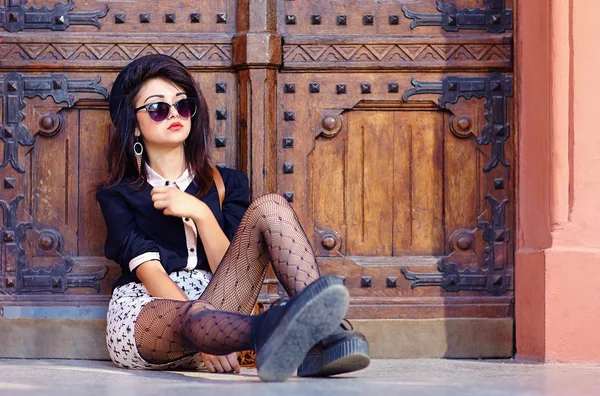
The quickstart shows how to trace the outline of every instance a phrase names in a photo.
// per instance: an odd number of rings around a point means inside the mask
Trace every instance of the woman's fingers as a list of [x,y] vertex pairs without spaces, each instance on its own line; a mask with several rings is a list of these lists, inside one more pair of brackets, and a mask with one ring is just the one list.
[[166,193],[171,189],[172,191],[172,188],[164,186],[160,186],[158,187],[154,187],[151,191],[151,196],[153,196],[156,194]]
[[212,363],[208,359],[204,361],[204,363],[209,372],[214,373],[216,371]]
[[234,353],[227,355],[222,356],[218,356],[201,353],[201,357],[205,365],[209,372],[214,373],[216,372],[221,373],[241,373],[241,368],[237,359],[238,354]]
[[168,199],[169,195],[166,193],[156,193],[152,195],[151,196],[152,200],[155,201],[164,200]]
[[208,355],[204,353],[201,353],[201,358],[208,371],[212,373],[215,372],[215,369],[210,359],[212,355]]
[[165,200],[158,200],[153,203],[153,204],[156,209],[161,210],[167,208],[169,205],[167,201]]
[[222,366],[218,356],[212,356],[211,361],[214,367],[217,372],[222,373],[224,372],[224,370]]
[[167,200],[158,200],[153,203],[155,209],[160,210],[162,210],[164,215],[170,216],[174,215],[171,204],[171,201]]
[[227,359],[227,356],[218,356],[219,364],[220,362],[222,369],[223,367],[223,371],[228,373],[232,372],[232,369]]
[[234,371],[240,375],[242,370],[238,360],[238,353],[236,352],[225,356],[227,359],[232,370],[232,372]]

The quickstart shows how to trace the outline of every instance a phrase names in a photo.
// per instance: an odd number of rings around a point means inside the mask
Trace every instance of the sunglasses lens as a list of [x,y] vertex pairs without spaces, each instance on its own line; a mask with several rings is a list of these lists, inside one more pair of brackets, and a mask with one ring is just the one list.
[[189,99],[183,99],[178,102],[174,105],[178,113],[182,118],[187,119],[191,117],[195,114],[196,110],[195,102],[191,99],[187,98]]
[[167,103],[161,102],[157,102],[159,103],[154,103],[148,107],[147,111],[151,119],[156,122],[160,122],[164,120],[168,117],[170,107]]

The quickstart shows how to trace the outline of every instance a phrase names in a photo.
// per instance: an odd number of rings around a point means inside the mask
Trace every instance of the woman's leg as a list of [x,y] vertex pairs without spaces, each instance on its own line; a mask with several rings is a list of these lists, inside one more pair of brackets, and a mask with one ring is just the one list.
[[313,250],[301,226],[295,213],[287,201],[281,195],[269,194],[257,199],[249,206],[230,246],[212,279],[200,299],[211,303],[216,309],[247,314],[251,313],[261,288],[269,263],[271,264],[279,281],[289,295],[293,296],[320,277]]
[[227,312],[217,311],[208,303],[204,301],[179,301],[163,299],[156,299],[146,304],[136,319],[135,332],[135,338],[138,350],[142,358],[150,363],[160,364],[174,361],[201,351],[210,354],[224,354],[248,349],[252,349],[251,334],[251,328],[256,317],[243,315]]
[[[196,353],[198,349],[185,340],[185,330],[190,318],[205,310],[215,310],[233,312],[247,315],[251,313],[261,288],[269,262],[280,282],[291,297],[320,277],[312,248],[293,210],[285,199],[279,195],[269,194],[255,200],[246,211],[235,236],[216,273],[199,300],[194,302],[182,302],[167,300],[155,300],[144,306],[137,319],[135,329],[136,344],[142,358],[152,363],[165,363]],[[229,350],[233,351],[251,349],[249,330],[252,318],[223,312],[214,312],[215,319],[209,316],[193,325],[198,328],[196,343],[204,346],[202,352],[214,354]],[[223,340],[227,340],[227,349],[223,345]],[[204,324],[210,318],[209,328]]]
[[[312,346],[335,331],[347,310],[349,301],[349,295],[341,280],[335,277],[323,277],[312,283],[301,292],[284,304],[275,305],[265,312],[256,316],[245,315],[224,311],[215,311],[210,304],[200,300],[187,302],[168,300],[154,300],[145,305],[139,315],[135,327],[135,339],[148,345],[138,350],[145,353],[144,359],[158,359],[158,349],[149,347],[154,340],[160,343],[178,343],[187,347],[190,352],[200,351],[215,355],[222,355],[246,349],[255,349],[257,353],[256,361],[260,378],[266,381],[282,381],[294,373]],[[168,329],[165,334],[168,338],[155,331],[163,327]]]

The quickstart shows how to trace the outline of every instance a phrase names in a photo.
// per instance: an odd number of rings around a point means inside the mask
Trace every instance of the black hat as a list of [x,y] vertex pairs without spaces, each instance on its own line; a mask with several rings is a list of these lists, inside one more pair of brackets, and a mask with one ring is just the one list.
[[172,62],[174,61],[185,67],[178,59],[167,55],[159,54],[151,54],[136,59],[123,68],[115,80],[112,87],[109,98],[109,111],[112,123],[116,126],[117,124],[118,117],[126,103],[123,103],[126,97],[134,88],[133,84],[138,85],[141,81],[127,81],[126,78],[131,75],[132,71],[140,68],[148,70],[152,63],[157,62]]

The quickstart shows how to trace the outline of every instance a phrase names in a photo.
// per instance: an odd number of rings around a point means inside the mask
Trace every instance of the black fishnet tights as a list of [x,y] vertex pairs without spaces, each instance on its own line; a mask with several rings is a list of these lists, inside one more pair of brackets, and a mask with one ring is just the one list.
[[154,363],[163,363],[173,361],[200,351],[211,354],[220,355],[243,350],[252,349],[251,332],[252,326],[257,316],[249,316],[223,311],[216,311],[212,305],[204,301],[179,301],[164,299],[156,299],[145,305],[137,319],[135,327],[135,338],[139,353],[146,361]]
[[279,195],[269,194],[254,201],[244,215],[235,236],[212,279],[199,300],[186,302],[170,300],[155,300],[145,305],[136,320],[135,333],[136,343],[141,356],[148,362],[157,363],[169,362],[200,351],[211,354],[220,355],[252,348],[250,333],[255,317],[247,316],[251,313],[261,288],[269,264],[270,262],[279,281],[290,296],[295,295],[320,276],[312,248],[293,210],[285,199]]

